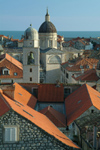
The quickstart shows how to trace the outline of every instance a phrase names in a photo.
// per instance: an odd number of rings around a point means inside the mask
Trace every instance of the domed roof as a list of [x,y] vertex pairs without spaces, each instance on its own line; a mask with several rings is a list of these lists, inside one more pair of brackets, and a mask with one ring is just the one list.
[[39,29],[39,33],[57,33],[57,31],[55,27],[51,21],[50,23],[50,17],[48,13],[48,9],[47,8],[47,12],[45,16],[45,22],[43,22]]
[[36,29],[32,28],[32,25],[29,25],[31,26],[27,28],[24,33],[25,39],[34,40],[38,40],[38,33]]
[[40,27],[39,29],[39,33],[57,33],[56,29],[52,22],[49,21],[45,21]]

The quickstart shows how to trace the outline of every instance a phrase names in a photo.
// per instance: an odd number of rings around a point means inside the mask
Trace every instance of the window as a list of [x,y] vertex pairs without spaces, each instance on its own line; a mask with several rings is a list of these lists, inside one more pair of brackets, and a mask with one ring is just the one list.
[[30,68],[30,72],[32,72],[32,68]]
[[78,105],[81,101],[80,99],[78,102]]
[[30,81],[32,81],[32,77],[30,77]]
[[50,40],[49,43],[49,47],[52,47],[52,40]]
[[18,73],[14,72],[14,76],[17,76],[17,74]]
[[4,75],[8,75],[9,74],[7,69],[6,71],[5,69],[4,74]]
[[13,143],[18,141],[18,128],[13,126],[11,127],[6,127],[8,126],[4,127],[4,142],[7,143]]
[[87,68],[89,68],[89,65],[87,65]]
[[9,75],[9,69],[5,68],[2,70],[3,75]]
[[66,73],[66,78],[68,78],[68,73]]
[[81,64],[80,66],[81,70],[83,67]]
[[64,93],[66,94],[70,94],[71,92],[70,88],[64,88]]
[[61,66],[61,71],[63,71],[63,68]]
[[94,110],[92,108],[91,113],[94,113]]
[[35,64],[35,62],[34,53],[32,52],[31,51],[28,55],[28,63],[27,61],[28,65]]
[[38,89],[37,88],[33,88],[32,91],[32,93],[37,99],[38,95]]

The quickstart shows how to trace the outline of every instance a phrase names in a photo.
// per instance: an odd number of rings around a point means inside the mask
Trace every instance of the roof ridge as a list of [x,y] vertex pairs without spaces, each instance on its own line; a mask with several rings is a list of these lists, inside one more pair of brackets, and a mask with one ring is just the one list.
[[[90,75],[90,74],[94,72],[93,70],[94,69],[91,69],[86,71],[78,77],[75,79],[78,79],[82,78],[82,80]],[[92,72],[92,71],[93,71],[93,72]]]
[[[59,122],[64,125],[56,116],[54,116],[55,115],[51,112],[53,111],[49,111]],[[54,110],[55,110],[55,109],[54,108]],[[57,110],[57,112],[58,112],[58,111]],[[60,113],[60,112],[59,111],[59,113]]]
[[[23,67],[22,63],[17,60],[11,56],[7,53],[4,55],[6,56],[5,59],[7,59],[10,63],[14,63],[12,64],[14,65],[20,69],[23,70],[23,69],[22,65]],[[7,54],[11,59],[11,61],[7,58]],[[13,60],[19,64],[17,66],[16,63],[13,62]]]

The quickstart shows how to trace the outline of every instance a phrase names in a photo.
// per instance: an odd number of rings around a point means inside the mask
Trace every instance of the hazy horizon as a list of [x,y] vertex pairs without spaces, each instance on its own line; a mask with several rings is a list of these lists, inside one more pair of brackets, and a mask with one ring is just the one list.
[[30,26],[30,22],[35,29],[38,30],[40,26],[45,20],[45,16],[47,7],[50,15],[50,20],[55,26],[58,32],[59,31],[100,31],[100,7],[99,9],[100,4],[100,0],[95,0],[97,1],[91,0],[83,0],[85,1],[77,0],[65,0],[61,1],[55,0],[42,0],[44,1],[36,0],[31,0],[29,1],[25,0],[19,1],[21,0],[13,1],[14,0],[4,1],[0,0],[0,30],[5,31],[24,31]]

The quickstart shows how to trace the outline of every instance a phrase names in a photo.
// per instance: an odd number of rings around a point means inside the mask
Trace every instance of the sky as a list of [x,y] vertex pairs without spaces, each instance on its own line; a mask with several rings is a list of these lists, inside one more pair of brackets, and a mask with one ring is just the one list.
[[50,20],[55,26],[58,32],[59,31],[100,31],[100,0],[0,0],[0,30],[3,31],[25,31],[32,23],[32,27],[38,30],[40,26],[45,20],[46,9],[48,8],[48,11],[50,16]]

